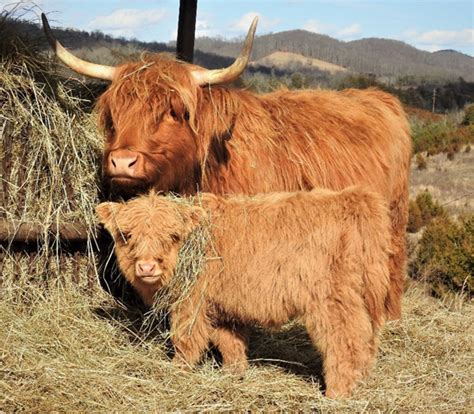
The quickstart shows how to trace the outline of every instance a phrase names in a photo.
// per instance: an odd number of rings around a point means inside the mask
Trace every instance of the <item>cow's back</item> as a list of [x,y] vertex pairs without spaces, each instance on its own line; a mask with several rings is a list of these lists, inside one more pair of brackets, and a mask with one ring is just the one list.
[[334,91],[314,90],[297,92],[283,91],[261,96],[232,91],[240,95],[239,102],[241,109],[233,127],[232,136],[226,144],[227,158],[224,164],[211,163],[214,169],[207,171],[203,184],[203,190],[221,194],[255,194],[264,192],[306,190],[318,187],[340,190],[351,185],[365,185],[379,192],[389,199],[407,182],[411,150],[411,142],[406,117],[398,100],[387,93],[375,90],[358,90]]

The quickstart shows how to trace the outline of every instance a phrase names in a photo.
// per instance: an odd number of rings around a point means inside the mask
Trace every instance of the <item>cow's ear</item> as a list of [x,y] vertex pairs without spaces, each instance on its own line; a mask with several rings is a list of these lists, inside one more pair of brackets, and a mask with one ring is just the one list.
[[95,210],[100,223],[104,225],[108,231],[112,231],[116,227],[115,224],[116,222],[115,217],[118,213],[121,207],[120,203],[109,202],[105,202],[96,206]]

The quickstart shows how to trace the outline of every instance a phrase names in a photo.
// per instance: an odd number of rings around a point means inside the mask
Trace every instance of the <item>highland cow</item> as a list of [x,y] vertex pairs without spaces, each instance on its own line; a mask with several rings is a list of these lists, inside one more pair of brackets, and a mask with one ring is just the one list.
[[43,14],[43,24],[48,38],[58,57],[75,72],[111,81],[110,86],[98,101],[99,122],[106,137],[103,159],[104,184],[111,192],[121,196],[135,195],[151,187],[161,191],[171,191],[181,194],[195,194],[198,190],[218,194],[253,194],[277,191],[309,190],[318,187],[339,190],[352,185],[364,185],[383,195],[389,205],[392,227],[391,288],[385,305],[390,318],[400,317],[405,270],[405,233],[408,217],[408,176],[411,152],[411,141],[407,119],[398,99],[391,95],[376,89],[335,91],[319,90],[292,91],[284,90],[262,95],[220,86],[239,77],[248,62],[257,21],[252,23],[241,54],[231,66],[225,69],[209,70],[177,60],[166,54],[144,56],[142,61],[126,63],[117,67],[94,64],[81,60],[64,49],[54,37]]
[[313,190],[309,192],[273,193],[251,197],[234,197],[226,198],[204,193],[189,204],[152,193],[124,203],[103,202],[96,209],[99,219],[117,242],[115,248],[119,267],[147,304],[152,304],[154,295],[173,280],[179,251],[192,231],[206,225],[210,233],[208,260],[183,298],[171,305],[171,336],[176,352],[174,362],[191,365],[197,363],[206,348],[213,343],[222,354],[224,364],[240,371],[247,367],[245,325],[257,324],[264,327],[277,327],[296,318],[304,324],[314,344],[322,353],[327,397],[348,397],[358,381],[367,375],[374,361],[378,343],[378,334],[387,316],[384,305],[389,289],[390,222],[384,200],[377,194],[353,186],[338,193],[327,190]]

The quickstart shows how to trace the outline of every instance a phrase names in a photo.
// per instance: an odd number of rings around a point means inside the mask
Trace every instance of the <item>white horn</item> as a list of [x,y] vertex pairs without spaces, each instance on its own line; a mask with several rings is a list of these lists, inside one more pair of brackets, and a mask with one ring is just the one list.
[[52,32],[48,20],[43,12],[41,16],[43,24],[43,28],[49,43],[57,56],[63,63],[77,73],[91,77],[106,80],[112,81],[117,71],[115,67],[105,65],[101,65],[85,61],[75,56],[64,48],[55,38]]
[[242,74],[248,63],[250,56],[256,29],[258,21],[258,17],[255,17],[250,27],[240,54],[231,66],[222,69],[208,70],[207,69],[201,70],[193,70],[191,73],[198,84],[202,86],[207,85],[220,84],[232,82]]

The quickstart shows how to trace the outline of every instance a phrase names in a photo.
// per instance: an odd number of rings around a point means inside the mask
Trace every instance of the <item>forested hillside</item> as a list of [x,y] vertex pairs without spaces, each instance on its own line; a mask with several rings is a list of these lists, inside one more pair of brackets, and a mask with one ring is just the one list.
[[[310,58],[317,59],[341,66],[354,72],[389,77],[410,77],[418,80],[457,80],[460,76],[466,81],[474,81],[474,58],[455,51],[441,51],[432,53],[419,50],[405,43],[396,40],[372,38],[346,42],[340,41],[330,37],[302,30],[294,30],[260,36],[256,38],[251,59],[258,60],[278,51],[295,53]],[[97,31],[91,33],[70,28],[55,29],[55,34],[70,49],[79,50],[81,54],[98,59],[107,64],[116,64],[134,54],[145,50],[152,52],[167,51],[172,52],[176,49],[174,43],[144,42],[122,38],[115,38]],[[238,53],[242,43],[241,39],[227,40],[208,38],[197,38],[196,43],[196,63],[212,68],[229,63]],[[11,30],[15,30],[24,35],[35,38],[46,50],[47,44],[39,26],[26,22],[11,22]]]
[[[254,60],[260,59],[276,51],[298,53],[308,57],[322,60],[348,68],[356,72],[367,73],[372,73],[378,76],[397,76],[407,75],[419,78],[429,78],[456,79],[460,76],[469,81],[474,80],[474,58],[455,51],[428,52],[419,50],[405,43],[396,40],[372,38],[346,42],[340,41],[327,36],[301,30],[294,30],[261,36],[256,38],[252,55]],[[197,39],[196,48],[205,52],[212,52],[226,56],[236,56],[239,50],[241,41],[230,41],[207,38]]]
[[[252,55],[252,61],[239,85],[263,92],[274,90],[280,87],[287,87],[292,89],[322,87],[340,89],[349,87],[364,88],[372,86],[382,88],[399,96],[404,103],[441,113],[461,109],[467,103],[474,102],[474,58],[451,50],[432,53],[422,51],[399,41],[383,39],[366,39],[350,42],[342,42],[327,36],[299,30],[264,35],[256,38]],[[143,52],[175,52],[174,43],[147,42],[113,37],[97,31],[91,33],[70,28],[54,28],[57,38],[77,55],[87,60],[104,64],[115,65],[131,59],[138,59]],[[216,68],[229,65],[240,51],[242,39],[230,40],[200,38],[196,40],[195,63],[208,68]],[[4,39],[21,39],[11,46],[7,41],[2,43],[1,55],[18,48],[23,37],[25,45],[34,45],[36,51],[49,52],[49,47],[39,25],[17,20],[11,20],[0,26],[0,37]],[[68,75],[75,75],[63,68],[63,72]]]

